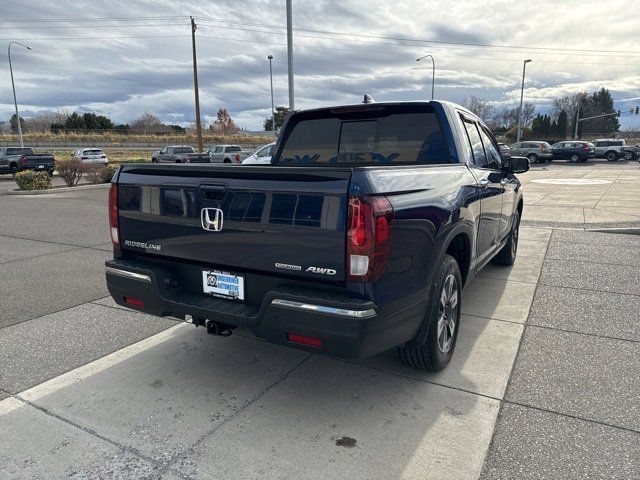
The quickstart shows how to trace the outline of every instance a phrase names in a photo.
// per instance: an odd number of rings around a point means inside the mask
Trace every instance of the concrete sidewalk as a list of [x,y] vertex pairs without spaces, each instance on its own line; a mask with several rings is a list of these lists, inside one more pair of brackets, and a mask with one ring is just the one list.
[[530,171],[519,176],[523,183],[525,195],[525,208],[523,214],[523,225],[543,227],[614,228],[640,228],[640,164],[636,162],[603,162],[591,161],[585,164],[568,164],[563,162],[541,165],[533,165]]

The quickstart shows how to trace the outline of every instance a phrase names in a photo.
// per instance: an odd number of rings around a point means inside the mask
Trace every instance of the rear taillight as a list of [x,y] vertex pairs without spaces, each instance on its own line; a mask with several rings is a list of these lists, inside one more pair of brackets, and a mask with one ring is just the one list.
[[235,157],[236,162],[240,162],[240,155],[238,154],[236,154]]
[[590,150],[590,146],[587,144],[586,143],[583,147],[584,150],[588,151]]
[[546,149],[545,145],[541,143],[539,146],[540,146],[541,150],[541,152],[545,152],[546,150]]
[[371,282],[376,280],[383,272],[387,261],[390,255],[391,239],[391,224],[394,219],[394,211],[388,199],[383,196],[356,196],[349,199],[347,242],[347,280],[358,282]]
[[18,163],[23,164],[27,163],[28,160],[27,159],[25,155],[22,155],[18,162]]
[[119,248],[119,236],[118,213],[118,200],[117,185],[112,184],[110,188],[109,195],[109,221],[110,231],[112,243],[115,248]]

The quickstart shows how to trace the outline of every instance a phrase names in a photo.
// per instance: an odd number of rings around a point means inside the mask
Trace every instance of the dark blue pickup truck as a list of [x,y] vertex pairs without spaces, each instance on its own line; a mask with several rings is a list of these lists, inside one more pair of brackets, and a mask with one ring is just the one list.
[[460,319],[463,285],[490,260],[502,265],[512,265],[517,251],[519,222],[523,206],[521,185],[514,174],[529,170],[527,158],[502,158],[495,138],[480,119],[455,103],[431,102],[371,103],[295,112],[286,120],[270,166],[125,165],[115,174],[110,193],[110,226],[115,258],[105,263],[108,289],[118,304],[155,315],[185,318],[217,335],[230,335],[234,327],[246,327],[270,342],[346,358],[369,356],[396,346],[403,361],[419,369],[438,370],[446,366],[454,352]]

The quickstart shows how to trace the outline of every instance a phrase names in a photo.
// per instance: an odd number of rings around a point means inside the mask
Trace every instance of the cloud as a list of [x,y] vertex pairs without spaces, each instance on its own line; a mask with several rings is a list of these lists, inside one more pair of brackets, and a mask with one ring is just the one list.
[[[364,92],[379,100],[408,100],[430,97],[431,65],[414,62],[419,55],[432,54],[436,60],[436,97],[459,102],[471,95],[486,98],[498,107],[515,105],[519,100],[523,58],[535,60],[528,65],[525,98],[543,109],[557,96],[606,86],[616,98],[640,97],[640,80],[635,66],[640,58],[635,41],[637,25],[624,0],[611,0],[605,12],[596,0],[585,0],[578,10],[569,2],[542,0],[533,5],[502,0],[481,3],[468,1],[392,2],[381,0],[338,2],[332,0],[297,0],[294,4],[294,55],[296,108],[359,102]],[[209,3],[193,0],[115,0],[108,2],[83,2],[80,10],[77,1],[11,0],[0,42],[16,38],[32,46],[34,51],[13,50],[13,64],[19,103],[25,116],[43,110],[91,110],[111,116],[117,122],[128,122],[144,111],[156,112],[165,122],[192,123],[194,107],[189,14],[198,17],[197,43],[202,116],[207,122],[213,119],[218,108],[225,106],[240,125],[258,130],[271,110],[267,55],[273,55],[275,105],[288,104],[284,5],[280,0],[224,1]],[[576,52],[559,56],[557,52],[530,48],[505,48],[527,45],[595,50],[630,50],[634,54]],[[0,82],[0,119],[9,117],[13,110],[10,82]],[[589,34],[584,26],[593,22],[593,11],[599,11],[599,20],[616,26],[605,33]],[[57,19],[73,17],[98,20],[18,23],[15,19]],[[448,45],[432,41],[503,45],[503,48],[479,48],[468,45]],[[6,57],[0,57],[0,69],[8,68]],[[126,16],[132,21],[114,20]]]

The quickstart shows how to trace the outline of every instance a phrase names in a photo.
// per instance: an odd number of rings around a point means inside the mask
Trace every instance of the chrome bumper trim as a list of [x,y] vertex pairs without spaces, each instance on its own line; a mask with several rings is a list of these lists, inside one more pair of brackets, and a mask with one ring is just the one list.
[[151,279],[150,276],[129,271],[125,270],[118,269],[111,267],[106,267],[106,273],[132,279],[149,283],[151,283]]
[[318,305],[299,302],[282,299],[273,299],[271,305],[290,308],[307,311],[312,311],[320,313],[353,318],[368,318],[376,315],[375,309],[359,310],[352,310]]

